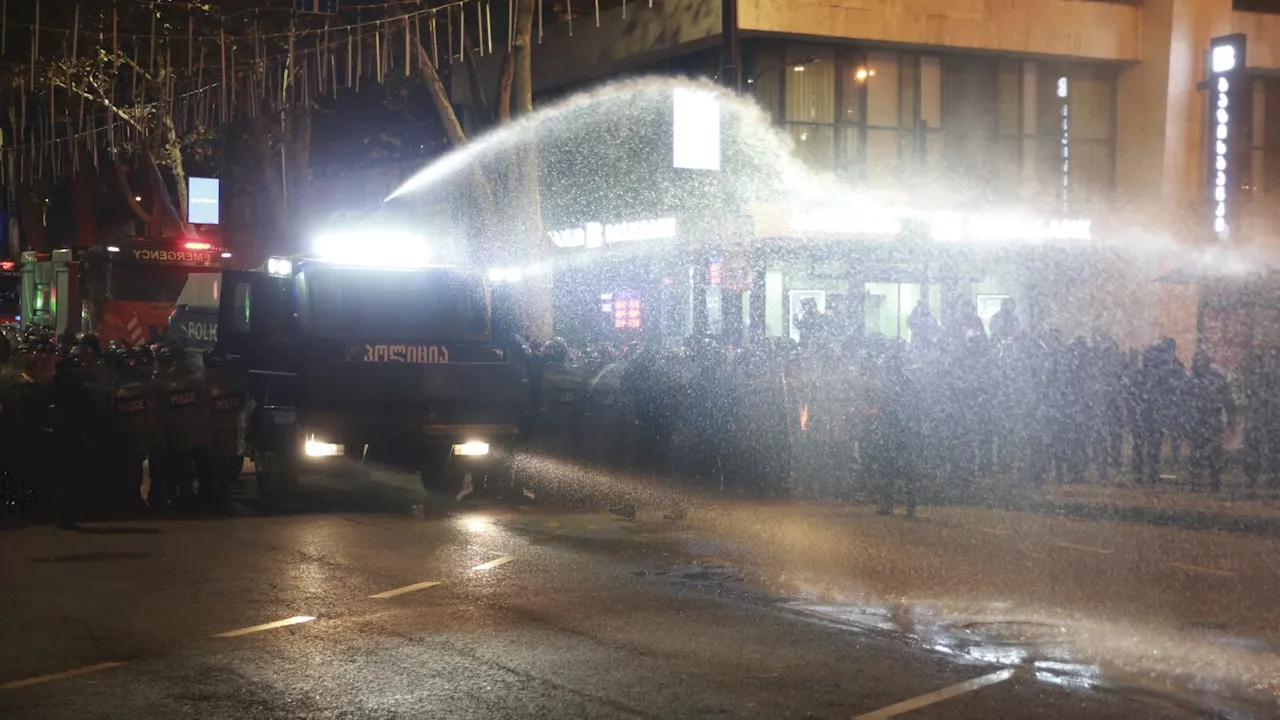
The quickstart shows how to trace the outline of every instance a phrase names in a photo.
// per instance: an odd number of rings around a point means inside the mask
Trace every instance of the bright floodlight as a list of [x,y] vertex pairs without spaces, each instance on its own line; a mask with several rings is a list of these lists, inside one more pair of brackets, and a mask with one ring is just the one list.
[[489,444],[484,442],[476,441],[470,441],[462,444],[454,445],[453,450],[454,454],[462,456],[483,456],[489,454]]
[[304,450],[305,454],[310,457],[332,457],[344,455],[344,447],[341,445],[315,440],[314,435],[310,435],[305,441]]
[[324,261],[347,265],[395,268],[423,267],[429,264],[429,248],[425,238],[412,232],[397,230],[355,229],[350,231],[327,233],[316,238],[313,248],[317,256]]
[[292,273],[292,263],[290,259],[281,257],[273,257],[268,259],[267,266],[267,270],[270,275],[280,277],[289,277]]
[[1212,70],[1215,73],[1220,73],[1227,72],[1233,69],[1236,65],[1237,60],[1235,47],[1231,45],[1220,45],[1212,48],[1212,60],[1211,58]]

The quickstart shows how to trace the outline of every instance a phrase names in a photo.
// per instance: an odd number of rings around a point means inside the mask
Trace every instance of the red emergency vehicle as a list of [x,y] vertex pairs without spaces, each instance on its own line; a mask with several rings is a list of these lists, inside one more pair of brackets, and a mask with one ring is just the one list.
[[22,254],[20,303],[22,324],[37,323],[55,328],[58,333],[88,331],[97,332],[103,344],[119,339],[130,343],[155,342],[168,336],[170,316],[190,277],[195,274],[221,273],[232,253],[203,239],[183,239],[174,241],[132,241],[110,246],[59,249],[46,256],[27,251]]

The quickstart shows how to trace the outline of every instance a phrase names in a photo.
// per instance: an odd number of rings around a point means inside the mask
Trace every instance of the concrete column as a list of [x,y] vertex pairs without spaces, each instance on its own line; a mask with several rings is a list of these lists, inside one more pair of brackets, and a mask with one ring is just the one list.
[[1119,199],[1142,213],[1174,221],[1171,211],[1186,213],[1177,220],[1192,221],[1203,192],[1204,143],[1203,99],[1196,86],[1204,76],[1204,57],[1211,37],[1231,33],[1231,0],[1145,0],[1143,8],[1142,62],[1121,72],[1117,93],[1116,176]]

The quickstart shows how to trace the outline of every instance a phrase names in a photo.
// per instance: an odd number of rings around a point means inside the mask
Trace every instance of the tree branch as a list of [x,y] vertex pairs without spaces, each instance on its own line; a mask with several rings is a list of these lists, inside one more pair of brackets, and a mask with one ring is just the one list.
[[[92,94],[71,86],[66,82],[55,77],[51,82],[56,86],[100,105],[142,134],[147,134],[141,125],[132,117],[122,109],[104,97]],[[91,79],[90,83],[97,87]]]
[[137,217],[149,225],[151,222],[151,215],[141,205],[137,200],[126,171],[125,167],[118,157],[114,157],[113,161],[118,179],[127,201],[130,208]]

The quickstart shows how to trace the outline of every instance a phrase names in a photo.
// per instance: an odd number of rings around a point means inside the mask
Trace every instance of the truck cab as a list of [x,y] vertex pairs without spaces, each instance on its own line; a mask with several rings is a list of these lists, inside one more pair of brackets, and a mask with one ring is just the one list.
[[248,441],[265,498],[278,504],[295,485],[299,474],[377,464],[382,467],[418,470],[425,489],[443,498],[458,495],[466,474],[496,473],[507,464],[525,394],[523,370],[492,337],[489,295],[482,273],[447,266],[375,267],[295,257],[273,258],[259,271],[224,273],[218,313],[217,347],[245,373],[256,406],[248,428]]
[[119,340],[135,344],[156,341],[169,335],[170,315],[190,278],[205,275],[214,283],[232,254],[203,240],[190,239],[170,241],[129,241],[120,245],[57,249],[47,255],[29,251],[21,254],[20,313],[24,325],[33,323],[54,328],[59,334],[86,331],[97,333],[103,343]]

